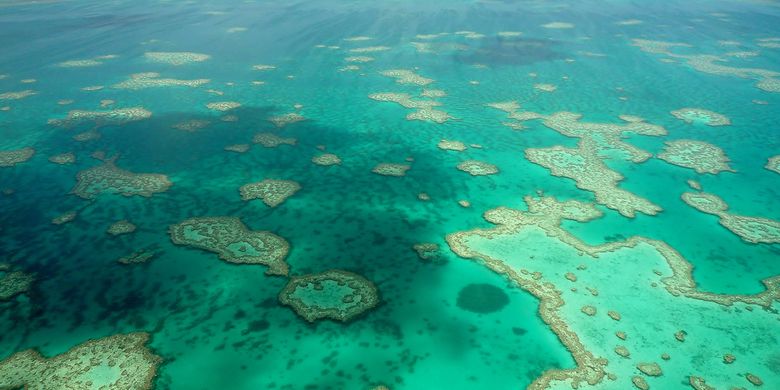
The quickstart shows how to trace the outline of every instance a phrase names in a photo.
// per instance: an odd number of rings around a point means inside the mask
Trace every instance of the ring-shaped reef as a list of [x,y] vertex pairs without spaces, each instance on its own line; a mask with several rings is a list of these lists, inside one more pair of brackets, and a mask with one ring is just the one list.
[[323,273],[292,277],[290,281],[279,294],[279,301],[284,305],[290,306],[300,316],[310,323],[323,319],[330,319],[343,322],[349,321],[376,306],[379,302],[379,294],[377,288],[372,282],[360,275],[351,272],[340,270],[330,270]]
[[151,351],[147,345],[150,338],[149,333],[139,333],[120,334],[84,342],[59,355],[47,358],[36,350],[32,349],[19,352],[0,362],[0,389],[15,389],[20,388],[42,390],[87,389],[147,390],[151,389],[162,359]]

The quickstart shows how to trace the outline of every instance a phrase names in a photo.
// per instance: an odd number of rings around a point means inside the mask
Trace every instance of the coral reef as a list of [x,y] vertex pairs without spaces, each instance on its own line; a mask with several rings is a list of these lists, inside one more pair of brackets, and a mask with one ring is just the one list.
[[491,175],[499,173],[499,169],[495,165],[485,162],[474,160],[466,160],[457,165],[457,169],[468,173],[473,176],[480,176]]
[[765,91],[777,93],[780,92],[780,72],[773,71],[759,68],[745,68],[726,65],[729,61],[725,58],[714,55],[704,54],[679,54],[672,52],[676,48],[686,48],[690,49],[693,46],[683,43],[669,42],[641,39],[632,39],[632,45],[647,53],[658,54],[666,56],[661,60],[668,60],[665,62],[680,62],[684,63],[696,71],[709,74],[756,80],[755,86]]
[[297,113],[289,113],[281,115],[271,117],[267,119],[273,123],[276,127],[281,128],[291,124],[306,120],[305,117]]
[[574,28],[574,24],[565,22],[552,22],[545,24],[541,26],[548,29],[569,29]]
[[676,140],[674,141],[667,141],[663,152],[658,155],[659,158],[671,164],[687,168],[693,169],[698,173],[705,173],[716,174],[723,171],[735,171],[727,164],[730,160],[720,148],[716,146],[702,141],[690,140]]
[[412,84],[421,86],[425,86],[429,84],[434,82],[435,80],[421,76],[417,74],[412,70],[400,69],[393,69],[380,72],[381,75],[388,77],[394,78],[398,84]]
[[19,388],[45,390],[74,389],[135,389],[142,390],[151,389],[162,359],[151,351],[147,346],[150,337],[148,333],[138,333],[120,334],[88,341],[74,347],[62,354],[47,359],[37,351],[32,349],[19,352],[0,362],[0,386],[7,388]]
[[384,93],[376,93],[369,95],[370,99],[383,102],[394,102],[406,108],[414,109],[416,110],[406,115],[406,120],[418,120],[429,121],[437,123],[443,123],[452,118],[447,112],[432,108],[441,106],[441,103],[433,100],[413,100],[410,95],[405,93],[394,93],[386,92]]
[[78,215],[76,211],[69,211],[67,212],[62,214],[51,220],[52,224],[57,225],[61,225],[69,223],[73,221],[77,216]]
[[238,153],[243,153],[247,152],[250,148],[250,144],[236,144],[232,145],[229,145],[224,148],[224,150],[233,152]]
[[35,149],[28,147],[23,148],[15,150],[0,150],[0,167],[11,167],[21,163],[25,162],[31,158],[35,153]]
[[334,154],[330,153],[325,153],[312,157],[312,161],[314,164],[324,166],[337,165],[341,164],[342,161],[340,157]]
[[122,220],[114,223],[107,229],[107,233],[114,236],[128,234],[133,233],[136,229],[136,225],[127,220]]
[[166,175],[149,173],[135,173],[121,169],[114,164],[113,160],[106,160],[103,164],[81,171],[77,175],[77,183],[71,192],[84,199],[93,199],[104,193],[114,193],[126,196],[137,196],[149,197],[157,193],[168,191],[172,183]]
[[386,46],[371,46],[369,47],[365,47],[350,49],[349,52],[356,53],[371,53],[390,50],[390,48]]
[[128,255],[117,259],[117,262],[121,264],[128,265],[147,263],[148,262],[158,255],[158,250],[144,249],[142,250],[135,251]]
[[285,261],[290,248],[289,243],[281,237],[268,231],[256,231],[248,230],[238,217],[200,217],[186,220],[169,228],[169,233],[173,244],[189,246],[217,253],[222,260],[237,264],[259,264],[268,266],[267,275],[288,275],[288,265]]
[[751,243],[780,243],[780,222],[765,218],[744,216],[733,214],[728,212],[728,206],[719,196],[704,192],[685,192],[681,197],[684,202],[702,212],[718,216],[720,224],[737,235],[745,241]]
[[51,125],[66,128],[74,127],[86,122],[94,123],[98,126],[118,126],[130,122],[147,119],[152,116],[152,112],[140,107],[133,107],[129,108],[116,109],[105,111],[96,111],[74,110],[70,111],[64,119],[51,119],[47,122]]
[[385,176],[397,176],[395,177],[405,176],[406,172],[412,167],[406,164],[380,163],[373,168],[372,171],[374,173]]
[[346,322],[371,309],[379,303],[378,291],[372,282],[361,276],[350,272],[339,270],[330,270],[323,273],[292,277],[289,282],[279,294],[279,300],[282,304],[291,306],[296,313],[307,321],[312,322],[322,319],[331,319]]
[[0,100],[17,100],[32,96],[37,94],[37,92],[33,90],[21,90],[23,91],[10,92],[0,93]]
[[208,79],[198,79],[184,80],[169,78],[160,78],[160,73],[150,72],[143,73],[131,74],[129,79],[113,85],[113,88],[120,89],[137,90],[149,88],[183,86],[195,88],[208,83],[212,80]]
[[260,144],[265,147],[270,148],[277,147],[281,145],[288,145],[293,146],[297,144],[297,139],[293,138],[283,138],[276,135],[272,133],[260,133],[255,135],[253,139],[253,143]]
[[625,133],[631,133],[649,136],[662,136],[667,134],[666,129],[661,126],[646,123],[638,117],[628,116],[621,116],[625,123],[618,124],[581,122],[582,114],[567,112],[557,112],[550,115],[543,115],[535,112],[519,111],[519,106],[514,102],[488,104],[489,106],[509,113],[508,118],[522,122],[540,119],[545,126],[556,131],[565,136],[588,140],[600,152],[604,150],[616,150],[627,155],[631,161],[639,163],[645,161],[653,155],[625,142]]
[[700,108],[693,108],[687,107],[672,111],[671,114],[677,118],[686,122],[687,123],[702,123],[709,126],[726,126],[731,124],[730,119],[721,114],[708,110]]
[[224,101],[220,102],[212,102],[207,104],[206,107],[209,109],[223,112],[235,109],[241,107],[241,103],[229,101]]
[[418,243],[413,245],[413,249],[417,255],[421,260],[427,260],[434,259],[440,255],[440,246],[435,243]]
[[438,148],[445,150],[459,151],[463,151],[467,149],[467,146],[463,142],[451,140],[442,139],[437,145]]
[[537,149],[531,148],[525,150],[526,158],[530,161],[549,169],[552,175],[569,178],[575,180],[578,188],[593,192],[597,202],[617,211],[626,217],[633,218],[637,211],[650,215],[654,215],[661,211],[661,207],[654,204],[648,200],[618,187],[618,183],[623,180],[623,176],[617,172],[609,169],[597,154],[595,145],[584,138],[575,149],[558,146]]
[[192,119],[179,122],[171,126],[171,127],[175,129],[189,132],[193,132],[205,128],[210,125],[210,121],[202,119]]
[[247,184],[240,187],[240,192],[242,200],[247,201],[255,199],[261,199],[264,203],[270,207],[275,207],[282,203],[301,189],[300,183],[290,180],[282,180],[266,179],[260,182]]
[[210,59],[210,56],[205,54],[189,52],[147,52],[143,54],[149,61],[178,66],[198,62],[202,62]]
[[[728,345],[744,345],[763,338],[766,330],[776,326],[773,316],[753,310],[740,310],[748,305],[755,305],[770,309],[780,295],[780,276],[764,280],[766,291],[751,295],[718,294],[698,290],[692,276],[692,265],[664,242],[641,237],[634,237],[598,245],[589,245],[560,226],[563,220],[586,222],[602,215],[593,205],[575,201],[562,202],[552,197],[535,197],[526,196],[527,212],[501,207],[487,211],[483,218],[497,226],[487,229],[481,228],[450,234],[445,238],[450,247],[457,255],[477,261],[540,299],[539,314],[556,334],[572,355],[576,363],[576,368],[548,370],[527,388],[534,390],[553,388],[579,388],[586,384],[598,385],[607,377],[624,384],[603,384],[608,387],[626,388],[625,383],[639,384],[645,389],[662,374],[661,366],[651,362],[637,366],[630,358],[619,360],[603,358],[608,353],[630,356],[628,351],[603,343],[605,336],[613,332],[622,340],[628,339],[625,331],[614,332],[613,326],[596,325],[596,308],[606,305],[623,313],[620,322],[613,321],[609,323],[637,330],[631,325],[637,316],[646,316],[646,311],[635,307],[637,298],[658,307],[659,323],[680,320],[680,311],[697,310],[698,315],[685,319],[687,326],[704,326],[725,315],[738,323],[730,326],[758,326],[756,333],[745,332],[735,335],[730,328],[707,328],[719,335],[678,344],[679,352],[688,351],[688,343],[696,343],[695,347],[712,353]],[[579,284],[598,283],[600,292],[585,296],[563,285],[560,268],[570,264],[579,264],[592,258],[588,266],[577,266]],[[640,338],[648,340],[663,338],[669,327],[642,327],[646,331]],[[616,281],[630,277],[625,273],[614,273],[614,268],[630,260],[632,269],[628,289]],[[614,370],[630,370],[632,365],[647,375],[647,380],[639,376],[630,378],[611,375]],[[680,366],[664,366],[662,371],[673,370],[676,377],[680,372]],[[723,367],[719,357],[702,363]],[[657,345],[628,342],[636,348]],[[654,288],[657,283],[667,294],[660,294]],[[578,319],[581,311],[594,314]],[[634,354],[640,356],[647,351],[634,350]],[[753,313],[749,318],[744,318],[745,313]]]
[[766,165],[765,164],[765,168],[769,170],[777,173],[780,174],[780,155],[778,155],[769,158]]

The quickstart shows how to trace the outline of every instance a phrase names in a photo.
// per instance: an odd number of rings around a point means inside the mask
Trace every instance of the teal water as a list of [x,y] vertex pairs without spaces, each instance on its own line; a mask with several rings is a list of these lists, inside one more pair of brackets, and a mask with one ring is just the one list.
[[[90,339],[137,331],[151,333],[151,349],[164,359],[154,383],[160,389],[363,388],[384,384],[394,389],[513,389],[526,387],[547,369],[575,367],[570,353],[539,315],[539,300],[481,264],[453,254],[443,239],[448,233],[489,226],[481,214],[500,205],[524,210],[523,197],[540,191],[564,199],[594,201],[593,194],[525,159],[524,149],[578,144],[537,121],[525,121],[526,130],[510,130],[505,114],[484,104],[516,99],[525,110],[548,115],[562,110],[581,113],[585,122],[621,123],[617,115],[634,114],[669,130],[664,138],[628,134],[627,142],[657,155],[667,139],[699,139],[723,148],[736,171],[704,176],[655,158],[639,164],[617,158],[606,160],[607,166],[627,177],[619,186],[662,206],[663,213],[629,219],[601,205],[604,217],[586,223],[564,222],[563,227],[591,245],[639,235],[667,242],[694,266],[693,277],[701,290],[724,294],[755,294],[764,290],[761,280],[780,274],[780,244],[749,244],[679,198],[692,178],[726,201],[735,214],[780,220],[780,175],[763,168],[769,157],[780,154],[780,94],[757,89],[753,79],[703,73],[681,63],[666,63],[630,44],[637,38],[691,44],[675,53],[724,55],[728,51],[757,51],[755,57],[730,58],[727,65],[780,71],[780,49],[760,46],[759,39],[780,37],[780,9],[774,3],[717,1],[672,2],[344,1],[301,2],[94,2],[86,1],[0,1],[0,93],[36,90],[36,95],[0,103],[0,151],[32,147],[37,153],[28,161],[0,170],[0,231],[0,261],[37,276],[30,291],[0,303],[0,360],[29,347],[54,356]],[[190,217],[237,216],[252,230],[270,230],[290,242],[290,274],[301,275],[342,268],[370,279],[380,292],[381,304],[347,324],[327,320],[309,324],[276,299],[288,279],[264,274],[265,266],[228,264],[210,252],[172,245],[167,228]],[[98,150],[118,157],[116,165],[131,172],[164,173],[174,183],[168,191],[147,197],[106,194],[89,201],[71,194],[77,172],[101,164],[89,155]],[[436,81],[424,88],[447,92],[436,100],[453,119],[442,124],[404,119],[411,109],[367,98],[375,92],[407,93],[418,98],[423,88],[380,75],[388,69],[410,69]],[[153,116],[141,121],[99,127],[100,139],[77,143],[72,137],[96,127],[91,121],[66,130],[46,123],[73,110],[104,110],[144,106]],[[276,208],[240,199],[238,187],[267,178],[296,180],[303,188]],[[462,288],[487,283],[507,293],[508,304],[490,313],[471,312],[456,305]],[[130,90],[111,87],[140,72],[158,72],[162,78],[211,80],[198,88],[175,86]],[[682,107],[704,107],[728,116],[733,124],[721,127],[684,123],[668,113]],[[297,139],[297,144],[266,148],[254,143],[246,153],[225,152],[226,145],[251,144],[254,135],[263,131]],[[207,61],[176,65],[148,61],[144,52],[199,52],[211,56]],[[466,159],[486,161],[501,169],[498,175],[471,176],[454,168]],[[413,157],[405,177],[380,176],[370,171],[379,163],[403,163]],[[437,261],[421,261],[411,247],[420,241],[440,244],[442,251]],[[151,246],[159,254],[146,264],[122,265],[116,259]],[[324,167],[310,163],[321,145],[342,159],[341,165]],[[109,225],[126,218],[139,227],[134,233],[115,237],[105,233]],[[267,118],[296,111],[308,119],[277,129]],[[60,68],[57,63],[116,54],[95,67]],[[443,138],[482,146],[461,152],[440,150],[436,145]],[[186,120],[210,120],[209,126],[190,133],[171,127]],[[223,114],[207,108],[206,103],[236,101],[242,106]],[[77,155],[73,165],[54,165],[47,158],[68,151]],[[50,220],[72,209],[79,212],[73,223],[54,226]],[[776,361],[763,377],[766,384],[780,383],[780,368]],[[350,49],[385,45],[389,50],[356,54]],[[574,28],[554,29],[541,27],[549,22],[570,22]],[[539,82],[558,86],[549,94],[532,87]],[[372,62],[347,63],[348,56],[371,56]],[[429,42],[433,52],[419,52],[412,42]],[[434,39],[420,39],[417,34],[451,33]],[[271,71],[252,70],[259,63],[275,66]],[[485,37],[469,38],[457,31],[473,31]],[[506,31],[523,32],[519,37],[497,35]],[[220,120],[225,114],[236,115],[237,121]],[[642,24],[615,24],[633,18]],[[344,40],[356,36],[371,37],[364,41]],[[351,63],[361,69],[340,72]],[[116,102],[102,109],[105,98]],[[432,199],[419,201],[421,191]]]

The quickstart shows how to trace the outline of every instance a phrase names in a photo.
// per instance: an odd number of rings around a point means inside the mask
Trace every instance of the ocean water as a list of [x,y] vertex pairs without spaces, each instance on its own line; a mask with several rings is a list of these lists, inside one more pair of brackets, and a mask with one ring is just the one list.
[[[159,357],[150,379],[117,388],[200,389],[444,389],[572,388],[572,377],[540,382],[552,371],[582,367],[575,344],[608,361],[599,380],[579,382],[580,388],[630,389],[640,377],[652,388],[687,389],[693,375],[718,388],[750,388],[755,375],[767,390],[780,388],[780,284],[761,283],[780,274],[780,175],[764,167],[780,153],[780,88],[757,88],[758,80],[780,78],[780,9],[775,2],[747,1],[316,1],[298,2],[1,1],[0,19],[0,153],[33,147],[34,156],[0,170],[0,263],[7,264],[0,277],[17,271],[34,277],[29,287],[0,301],[0,388],[64,388],[63,378],[33,384],[15,379],[7,363],[17,352],[34,349],[50,360],[88,341],[141,331],[150,335],[143,349]],[[593,193],[527,159],[526,150],[558,146],[576,149],[578,142],[538,120],[518,121],[486,104],[516,100],[519,112],[582,114],[581,123],[627,124],[619,115],[635,115],[668,131],[661,137],[619,133],[625,142],[650,153],[646,162],[631,161],[610,145],[597,154],[607,168],[625,177],[617,186],[664,209],[656,215],[625,216],[599,202]],[[289,242],[289,276],[267,275],[265,265],[228,263],[214,252],[172,243],[169,227],[195,217],[237,217],[252,231],[270,231]],[[368,279],[378,291],[378,303],[346,322],[330,319],[308,322],[278,298],[291,277],[346,270]],[[525,196],[543,196],[592,204],[602,215],[587,221],[556,220],[552,231],[530,227],[502,230],[482,215],[501,206],[529,213]],[[79,173],[102,164],[98,150],[127,172],[166,174],[171,188],[148,196],[123,196],[110,190],[87,200],[73,193]],[[724,200],[733,215],[764,218],[767,242],[750,243],[681,199],[690,179]],[[723,149],[733,170],[702,174],[657,158],[667,140],[700,140]],[[673,267],[655,246],[644,243],[591,257],[590,249],[635,236],[666,244],[693,268],[684,274],[694,287],[676,291],[669,283]],[[302,188],[275,207],[241,197],[239,187],[266,179],[294,180]],[[406,118],[416,109],[368,97],[377,93],[405,93],[414,101],[435,101],[449,117],[443,123]],[[138,106],[152,113],[150,117],[122,123],[89,118],[64,126],[56,124],[75,110],[105,112]],[[726,127],[684,122],[669,112],[686,107],[712,110],[729,118]],[[119,84],[148,71],[160,74],[152,79],[209,80],[197,86],[168,85],[128,90]],[[496,165],[499,173],[475,177],[455,167],[469,159]],[[252,141],[259,132],[297,140],[294,145],[267,147]],[[717,55],[713,63],[731,70],[703,71],[682,56]],[[402,178],[371,172],[379,163],[407,164],[411,167]],[[636,39],[687,44],[658,53],[638,47]],[[116,260],[137,251],[152,251],[156,256],[141,264],[122,264]],[[421,259],[412,247],[420,242],[440,245],[434,259]],[[182,62],[153,60],[157,52],[203,54]],[[120,219],[133,222],[135,232],[114,236],[105,231]],[[98,366],[77,388],[97,388],[98,378],[113,376]],[[399,69],[428,79],[402,83],[382,72]],[[325,152],[339,155],[340,165],[318,166],[311,159]],[[291,112],[306,119],[279,127],[268,119]],[[637,370],[640,363],[658,363],[664,374],[651,376]],[[436,146],[444,139],[464,142],[465,151],[444,150]],[[70,151],[76,158],[72,164],[53,164],[48,158]],[[537,283],[566,302],[558,308],[532,284]],[[207,107],[216,101],[241,104],[224,112]],[[72,222],[53,225],[52,220],[70,211],[77,212]],[[446,239],[459,231],[466,235],[461,248]],[[622,358],[612,349],[625,344],[632,356]],[[582,246],[566,242],[553,232],[564,231]],[[600,143],[600,135],[590,129],[582,138]],[[623,315],[617,323],[605,314],[613,309]],[[204,125],[190,131],[181,129],[182,122]],[[673,339],[679,329],[688,335],[684,343]],[[425,90],[443,91],[444,96],[424,97]],[[596,307],[596,316],[583,315],[584,306]],[[240,154],[224,147],[249,144]],[[96,133],[100,136],[80,141],[73,136]],[[566,339],[561,323],[580,341]],[[724,364],[723,354],[734,354],[736,362]],[[542,273],[533,281],[520,270]],[[567,272],[578,273],[576,283],[563,277]],[[625,341],[614,337],[616,330],[629,333]],[[577,178],[598,169],[587,166]]]

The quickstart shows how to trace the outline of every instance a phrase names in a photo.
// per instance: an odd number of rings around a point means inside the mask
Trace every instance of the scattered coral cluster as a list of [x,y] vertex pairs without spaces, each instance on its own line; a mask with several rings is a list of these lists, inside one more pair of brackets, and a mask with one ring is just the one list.
[[397,103],[406,108],[415,109],[410,113],[406,115],[406,120],[420,120],[438,123],[443,123],[452,118],[448,113],[439,109],[433,109],[442,105],[440,102],[429,100],[414,100],[409,94],[403,93],[388,93],[375,93],[368,96],[373,100],[384,102],[392,102]]
[[599,151],[608,150],[616,150],[627,155],[631,161],[639,163],[645,161],[653,155],[626,142],[625,141],[625,133],[631,133],[648,136],[663,136],[667,134],[666,129],[661,126],[648,123],[641,118],[635,116],[625,115],[621,116],[625,123],[620,124],[583,122],[581,114],[569,112],[557,112],[550,115],[545,115],[528,111],[520,111],[520,105],[512,101],[487,104],[488,106],[507,112],[509,118],[521,122],[539,119],[547,127],[565,136],[582,139],[589,139]]
[[[773,71],[759,68],[746,68],[726,65],[729,63],[728,58],[707,54],[678,54],[673,51],[677,48],[691,48],[692,46],[685,43],[669,42],[641,39],[632,39],[632,45],[638,47],[643,51],[654,54],[660,54],[671,60],[679,60],[683,62],[693,69],[703,73],[756,80],[756,87],[768,92],[780,92],[780,72]],[[727,124],[716,118],[715,123]],[[709,114],[705,113],[704,117],[709,119]],[[694,117],[699,116],[694,113]]]

